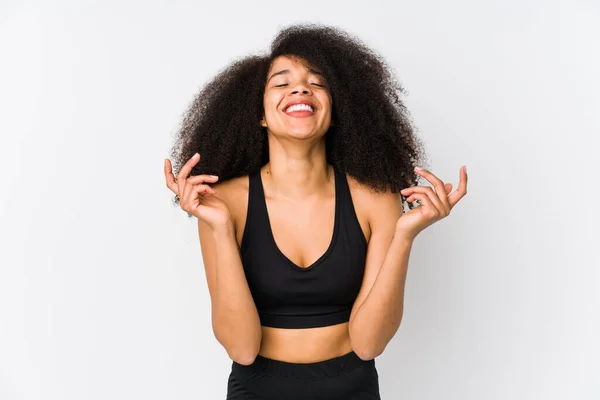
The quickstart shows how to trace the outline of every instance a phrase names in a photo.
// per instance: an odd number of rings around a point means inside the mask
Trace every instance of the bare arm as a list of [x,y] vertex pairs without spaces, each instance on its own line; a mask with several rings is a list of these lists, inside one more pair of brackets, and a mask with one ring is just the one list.
[[213,230],[198,219],[198,229],[212,307],[212,325],[215,336],[225,349],[232,360],[244,365],[248,365],[252,363],[259,351],[262,333],[258,313],[246,280],[233,227],[229,226],[225,228]]
[[[258,314],[245,277],[235,233],[234,219],[230,213],[231,198],[228,205],[209,184],[214,184],[219,177],[208,175],[200,175],[189,177],[192,168],[200,159],[199,154],[195,154],[181,169],[177,177],[173,175],[171,161],[165,158],[164,170],[167,187],[180,198],[180,208],[198,218],[198,232],[207,281],[211,299],[212,310],[211,314],[213,331],[217,339],[223,346],[232,360],[245,365],[251,364],[255,359],[260,347],[262,333]],[[228,190],[219,191],[227,197]]]
[[398,329],[402,320],[405,285],[410,251],[412,246],[412,240],[408,240],[402,235],[396,235],[396,224],[402,213],[401,196],[388,193],[383,195],[378,195],[373,201],[377,206],[368,207],[372,213],[370,220],[371,236],[367,252],[367,257],[362,287],[352,309],[349,326],[350,336],[353,350],[361,359],[372,359],[381,354]]
[[427,170],[415,168],[416,173],[426,179],[433,186],[412,186],[401,191],[407,198],[408,202],[418,201],[422,204],[402,215],[400,196],[387,193],[383,195],[371,196],[378,201],[367,208],[372,210],[370,221],[372,235],[368,248],[363,285],[352,310],[349,330],[354,351],[363,359],[371,359],[381,354],[400,326],[403,312],[405,286],[410,252],[415,237],[424,229],[449,215],[450,211],[467,192],[467,178],[466,166],[460,168],[460,180],[457,190],[451,193],[452,185],[444,182]]

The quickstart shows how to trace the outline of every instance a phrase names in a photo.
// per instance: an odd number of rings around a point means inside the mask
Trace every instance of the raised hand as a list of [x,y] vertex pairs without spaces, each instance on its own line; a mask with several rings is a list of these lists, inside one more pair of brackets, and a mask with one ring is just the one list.
[[467,176],[466,167],[462,166],[459,172],[460,180],[457,188],[451,195],[452,185],[448,183],[445,184],[432,173],[424,169],[415,168],[415,172],[424,178],[434,186],[413,186],[402,190],[401,194],[407,197],[407,202],[412,202],[418,200],[421,204],[401,216],[397,223],[397,232],[413,239],[424,229],[449,215],[452,209],[467,192]]
[[220,226],[224,226],[231,222],[231,215],[227,206],[222,200],[218,198],[216,190],[206,183],[214,183],[218,181],[218,177],[211,175],[198,175],[189,177],[191,170],[200,161],[200,156],[197,152],[191,159],[187,161],[181,169],[176,179],[172,171],[172,165],[169,159],[165,159],[164,166],[164,170],[167,187],[180,199],[179,203],[181,208],[188,213],[195,216],[207,224],[213,229]]

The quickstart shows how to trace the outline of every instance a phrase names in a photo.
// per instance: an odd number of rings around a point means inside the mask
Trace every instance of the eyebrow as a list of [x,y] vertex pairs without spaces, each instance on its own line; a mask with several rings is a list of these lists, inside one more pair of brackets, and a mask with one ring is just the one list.
[[[267,84],[273,77],[280,75],[283,75],[291,72],[290,71],[289,69],[285,69],[272,74],[267,80]],[[322,73],[318,71],[313,69],[309,69],[309,73],[315,75],[323,76],[323,74]]]

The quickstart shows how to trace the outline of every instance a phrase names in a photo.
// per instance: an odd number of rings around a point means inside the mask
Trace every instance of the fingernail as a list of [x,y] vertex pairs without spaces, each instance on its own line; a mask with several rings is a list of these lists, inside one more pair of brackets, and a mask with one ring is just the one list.
[[209,175],[210,177],[214,179],[218,178],[218,176],[214,175]]
[[423,170],[423,168],[416,166],[415,165],[415,170]]
[[467,169],[466,164],[464,167],[463,165],[465,173],[467,172]]
[[193,157],[194,158],[198,157],[199,155],[199,153],[195,153]]

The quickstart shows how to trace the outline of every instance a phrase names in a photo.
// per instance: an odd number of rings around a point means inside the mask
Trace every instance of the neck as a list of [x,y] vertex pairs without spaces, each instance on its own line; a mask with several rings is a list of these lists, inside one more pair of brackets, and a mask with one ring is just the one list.
[[331,182],[333,171],[327,163],[324,140],[309,146],[306,142],[288,143],[284,146],[271,140],[269,146],[269,162],[263,168],[265,180],[273,194],[279,195],[288,198],[301,198],[321,193]]

